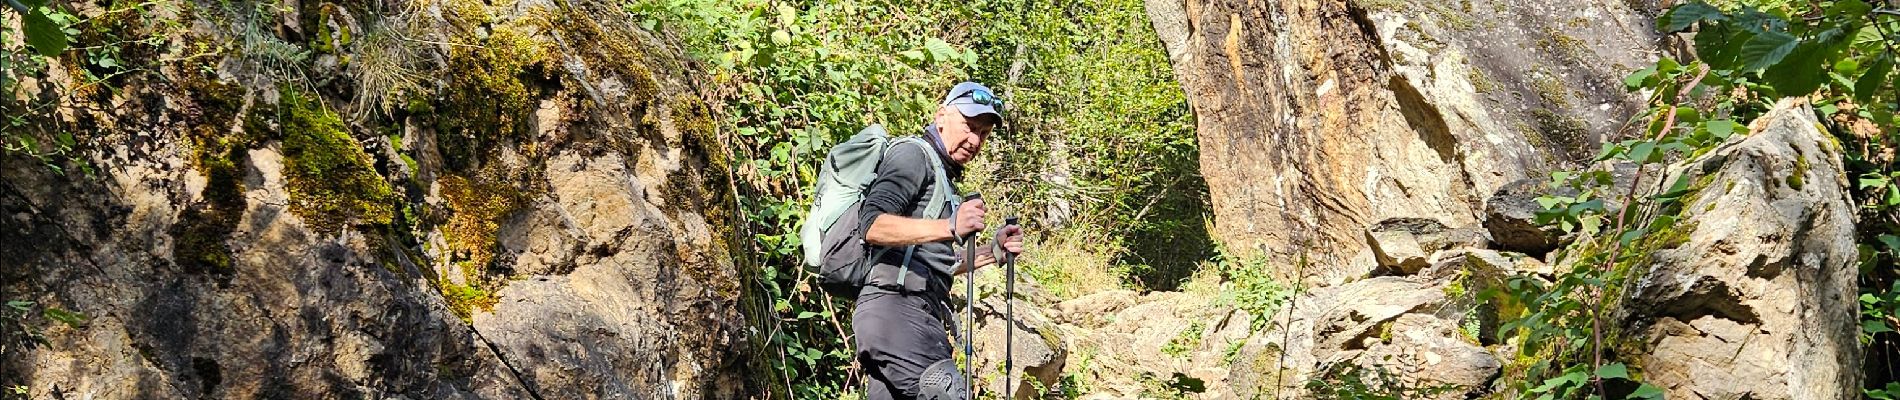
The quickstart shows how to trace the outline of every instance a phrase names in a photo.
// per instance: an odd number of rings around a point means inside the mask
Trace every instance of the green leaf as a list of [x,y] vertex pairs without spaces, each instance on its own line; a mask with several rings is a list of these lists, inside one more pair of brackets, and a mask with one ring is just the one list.
[[1689,124],[1695,124],[1702,121],[1700,112],[1694,107],[1677,107],[1677,119],[1678,123]]
[[900,55],[909,60],[914,62],[918,61],[922,61],[925,59],[925,55],[923,52],[916,50],[908,50],[900,52]]
[[1900,254],[1900,236],[1897,236],[1889,234],[1882,234],[1878,236],[1878,240],[1886,247],[1888,252]]
[[1627,231],[1620,235],[1618,240],[1622,245],[1627,245],[1640,238],[1647,233],[1646,228],[1638,228],[1638,229]]
[[1597,368],[1596,375],[1601,378],[1609,379],[1613,378],[1618,379],[1629,379],[1627,367],[1624,363],[1617,362],[1603,365]]
[[1624,78],[1624,82],[1626,86],[1626,90],[1633,92],[1647,85],[1650,79],[1656,75],[1656,67],[1652,66],[1635,72]]
[[1706,127],[1708,132],[1718,138],[1725,139],[1731,136],[1736,129],[1741,127],[1740,124],[1728,119],[1720,119],[1707,122]]
[[27,43],[33,47],[43,56],[52,57],[64,51],[68,45],[68,40],[62,26],[43,13],[43,8],[36,8],[31,12],[22,15],[22,23]]
[[790,27],[797,21],[797,9],[789,4],[780,4],[777,8],[777,13],[778,23],[783,27]]
[[7,306],[21,312],[25,312],[30,311],[31,307],[36,303],[30,301],[14,300],[6,303]]
[[1773,87],[1780,96],[1803,96],[1815,92],[1827,79],[1827,75],[1818,71],[1824,71],[1824,64],[1831,55],[1833,48],[1819,43],[1802,43],[1778,62],[1769,67],[1762,75],[1764,81]]
[[1604,143],[1600,152],[1596,158],[1592,161],[1605,161],[1623,154],[1627,149],[1623,146],[1613,143]]
[[924,48],[930,53],[932,62],[938,62],[961,59],[962,54],[955,47],[944,41],[935,37],[930,37],[925,41]]
[[1863,331],[1868,334],[1876,334],[1888,332],[1894,332],[1894,330],[1883,321],[1875,320],[1865,320],[1863,323]]
[[1894,64],[1891,54],[1881,53],[1872,64],[1868,65],[1861,76],[1855,82],[1853,87],[1855,100],[1862,103],[1867,103],[1877,91],[1884,87],[1889,75],[1894,69]]
[[1695,42],[1696,51],[1709,66],[1718,69],[1733,69],[1737,67],[1739,54],[1743,45],[1753,38],[1755,34],[1744,29],[1738,29],[1726,23],[1717,25],[1714,29],[1708,29],[1698,33]]
[[88,317],[82,313],[69,311],[56,308],[48,307],[43,311],[43,315],[48,318],[65,324],[74,328],[84,328]]
[[1865,16],[1873,10],[1873,7],[1861,0],[1837,0],[1830,10],[1830,14],[1837,16],[1850,17],[1857,18]]
[[1720,10],[1711,5],[1701,2],[1691,2],[1676,7],[1657,19],[1657,26],[1660,31],[1672,33],[1682,31],[1697,22],[1705,20],[1720,21],[1727,17]]
[[1636,399],[1663,399],[1665,394],[1663,390],[1655,386],[1648,383],[1644,383],[1634,391],[1630,393],[1629,398]]
[[1656,161],[1651,161],[1652,158],[1657,158],[1659,162],[1661,153],[1656,151],[1656,143],[1646,141],[1637,144],[1630,149],[1627,159],[1634,161],[1646,163]]
[[1796,37],[1783,32],[1771,31],[1757,35],[1750,39],[1741,46],[1737,61],[1744,66],[1740,70],[1747,71],[1761,70],[1779,63],[1797,48],[1800,42]]

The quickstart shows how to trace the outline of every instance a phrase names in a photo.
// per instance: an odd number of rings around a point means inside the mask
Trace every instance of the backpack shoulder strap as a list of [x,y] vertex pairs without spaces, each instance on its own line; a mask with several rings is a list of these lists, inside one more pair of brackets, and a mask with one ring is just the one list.
[[931,197],[922,213],[925,218],[934,218],[945,209],[955,196],[954,189],[948,177],[944,162],[934,148],[924,138],[913,136],[897,139],[895,144],[909,143],[919,146],[922,150],[930,164],[930,168],[936,184]]
[[[926,218],[934,218],[938,215],[955,200],[954,188],[951,184],[942,160],[933,146],[926,142],[924,138],[912,136],[893,140],[891,147],[904,144],[909,144],[918,146],[926,156],[936,185],[931,191],[932,195],[919,216]],[[906,246],[902,264],[907,270],[916,250],[916,246]],[[897,287],[903,288],[906,274],[901,269],[895,272],[897,276]]]

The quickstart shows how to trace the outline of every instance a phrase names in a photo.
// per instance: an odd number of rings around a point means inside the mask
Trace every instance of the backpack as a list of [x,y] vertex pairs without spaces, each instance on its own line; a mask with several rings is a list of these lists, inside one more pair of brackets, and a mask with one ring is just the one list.
[[[891,138],[882,126],[873,124],[830,150],[820,169],[815,200],[806,217],[799,236],[804,252],[804,265],[817,271],[822,287],[831,295],[854,299],[861,288],[869,282],[871,270],[877,265],[873,259],[892,249],[883,248],[872,254],[871,245],[864,240],[866,227],[859,218],[865,192],[877,177],[877,169],[886,151],[900,144],[907,143],[923,146],[936,182],[931,199],[921,213],[913,216],[936,216],[949,204],[952,190],[941,160],[935,150],[921,137]],[[904,265],[908,265],[915,246],[905,247]],[[897,273],[899,287],[905,274]]]

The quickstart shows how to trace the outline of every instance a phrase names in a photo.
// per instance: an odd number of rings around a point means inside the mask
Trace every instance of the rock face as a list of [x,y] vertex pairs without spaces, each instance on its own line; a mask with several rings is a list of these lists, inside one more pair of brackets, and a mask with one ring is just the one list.
[[1857,338],[1854,205],[1847,196],[1839,145],[1819,131],[1811,107],[1794,100],[1784,100],[1775,110],[1755,122],[1750,135],[1726,143],[1702,158],[1689,162],[1671,179],[1689,179],[1694,192],[1684,206],[1684,219],[1673,227],[1672,238],[1654,253],[1626,300],[1624,311],[1644,352],[1639,355],[1647,381],[1668,391],[1668,398],[1830,399],[1859,396],[1861,353]]
[[1481,218],[1485,198],[1510,181],[1536,176],[1596,149],[1597,140],[1638,106],[1621,90],[1620,77],[1648,62],[1645,52],[1657,47],[1648,19],[1622,1],[1582,6],[1555,0],[1519,1],[1149,0],[1148,10],[1197,117],[1203,173],[1208,182],[1217,228],[1210,231],[1231,250],[1264,253],[1289,266],[1302,255],[1321,267],[1301,277],[1314,284],[1337,283],[1368,272],[1376,264],[1360,230],[1388,217],[1429,217],[1453,226],[1475,226]]
[[[735,398],[748,392],[739,273],[727,248],[729,208],[709,118],[675,49],[636,27],[616,4],[557,0],[490,5],[480,2],[388,2],[371,11],[361,2],[305,2],[280,15],[203,1],[158,17],[178,24],[130,25],[122,35],[154,35],[166,42],[151,53],[126,52],[120,62],[151,70],[110,81],[113,89],[66,96],[79,80],[59,58],[46,79],[27,79],[20,97],[0,99],[0,111],[12,116],[25,103],[57,111],[28,115],[32,127],[54,127],[77,134],[77,155],[63,177],[36,160],[7,151],[0,180],[0,298],[85,314],[74,326],[35,317],[24,322],[46,338],[36,345],[8,320],[0,335],[0,387],[26,386],[30,398],[139,398],[618,399]],[[236,43],[229,52],[184,53],[218,43]],[[75,2],[82,19],[105,11]],[[81,163],[97,175],[80,176]]]

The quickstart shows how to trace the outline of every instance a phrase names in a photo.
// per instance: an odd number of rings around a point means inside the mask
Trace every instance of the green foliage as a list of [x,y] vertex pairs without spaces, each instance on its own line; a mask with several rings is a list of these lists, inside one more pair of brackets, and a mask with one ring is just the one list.
[[[35,159],[49,170],[62,175],[74,169],[90,178],[95,172],[86,155],[88,134],[96,128],[80,124],[85,118],[51,112],[64,100],[97,94],[113,89],[114,79],[151,71],[158,60],[157,53],[168,36],[183,29],[174,1],[161,0],[140,2],[117,0],[101,3],[105,8],[89,16],[76,15],[56,4],[43,0],[5,0],[7,10],[20,15],[20,36],[15,36],[12,25],[0,26],[0,119],[0,148],[7,154]],[[56,65],[65,71],[70,80],[45,79]],[[33,96],[22,84],[28,78],[37,78],[38,90]],[[22,46],[15,46],[15,38],[23,38]]]
[[1190,399],[1207,390],[1204,380],[1186,375],[1180,372],[1175,372],[1165,378],[1156,375],[1150,372],[1142,372],[1138,379],[1144,386],[1140,398],[1163,399]]
[[1867,398],[1882,400],[1892,400],[1900,397],[1900,382],[1886,382],[1884,386],[1876,389],[1867,389],[1865,392]]
[[69,43],[68,36],[76,33],[69,30],[71,15],[65,13],[45,0],[6,0],[9,9],[20,15],[22,28],[26,43],[34,48],[40,55],[50,57],[57,55],[66,50]]
[[1215,259],[1216,265],[1223,277],[1223,286],[1220,301],[1245,311],[1251,315],[1250,330],[1257,331],[1263,329],[1270,322],[1270,318],[1296,294],[1292,288],[1288,288],[1271,276],[1268,260],[1263,256],[1256,256],[1241,260],[1232,260],[1223,254]]
[[[1892,176],[1889,159],[1871,159],[1892,144],[1894,93],[1888,82],[1894,51],[1892,32],[1900,30],[1893,10],[1878,10],[1859,0],[1805,3],[1739,4],[1680,4],[1658,18],[1657,28],[1669,33],[1695,28],[1694,45],[1701,58],[1685,63],[1666,57],[1624,79],[1629,90],[1646,94],[1650,107],[1631,119],[1632,137],[1609,140],[1594,160],[1637,164],[1636,187],[1658,186],[1662,193],[1640,197],[1613,191],[1610,172],[1593,170],[1553,173],[1552,187],[1565,187],[1570,194],[1537,199],[1546,209],[1537,220],[1581,238],[1561,252],[1560,274],[1550,281],[1520,277],[1485,295],[1523,308],[1508,311],[1499,336],[1519,345],[1518,360],[1506,371],[1524,379],[1507,379],[1502,390],[1524,397],[1559,398],[1601,397],[1660,398],[1662,390],[1640,382],[1639,370],[1618,360],[1619,324],[1604,321],[1604,314],[1620,298],[1634,268],[1659,250],[1680,246],[1696,227],[1680,223],[1685,210],[1714,179],[1691,176],[1656,186],[1657,164],[1702,155],[1745,130],[1744,122],[1758,118],[1783,96],[1805,96],[1814,101],[1828,129],[1844,140],[1858,140],[1870,145],[1849,153],[1850,169],[1861,171],[1861,197],[1873,200],[1866,214],[1892,214],[1882,207]],[[1881,286],[1869,293],[1863,278],[1862,315],[1868,335],[1891,335],[1894,292]],[[1863,245],[1863,260],[1878,265],[1892,255],[1875,246]],[[1621,210],[1605,207],[1612,198],[1625,205]],[[1796,176],[1786,183],[1798,189],[1803,182]],[[1892,227],[1880,227],[1877,233],[1892,232]],[[1796,168],[1805,171],[1806,159]]]
[[1201,344],[1203,332],[1206,327],[1204,322],[1196,321],[1179,333],[1176,337],[1171,339],[1160,349],[1163,354],[1178,358],[1182,357],[1186,355]]
[[91,318],[83,313],[50,306],[44,306],[32,301],[18,300],[9,300],[0,309],[0,354],[14,354],[13,351],[51,345],[46,336],[48,330],[56,327],[55,323],[76,330],[88,328]]
[[[1725,115],[1742,122],[1756,117],[1778,96],[1806,96],[1816,104],[1824,127],[1840,141],[1849,175],[1857,178],[1853,193],[1857,204],[1863,204],[1859,218],[1861,342],[1868,353],[1866,395],[1872,399],[1893,397],[1897,371],[1885,366],[1900,355],[1893,343],[1900,340],[1894,331],[1896,300],[1900,295],[1900,269],[1895,268],[1900,248],[1900,187],[1895,186],[1894,152],[1897,146],[1894,114],[1900,107],[1893,84],[1895,60],[1899,57],[1900,12],[1890,2],[1842,1],[1810,2],[1772,1],[1721,2],[1715,5],[1690,4],[1677,7],[1658,22],[1660,27],[1672,31],[1697,27],[1696,48],[1710,68],[1710,77],[1698,88],[1709,100],[1693,106],[1705,115]],[[1792,176],[1787,183],[1796,188],[1806,182]]]
[[450,310],[465,322],[471,322],[474,311],[490,311],[499,300],[493,293],[484,290],[474,285],[464,285],[451,282],[445,278],[437,283]]

